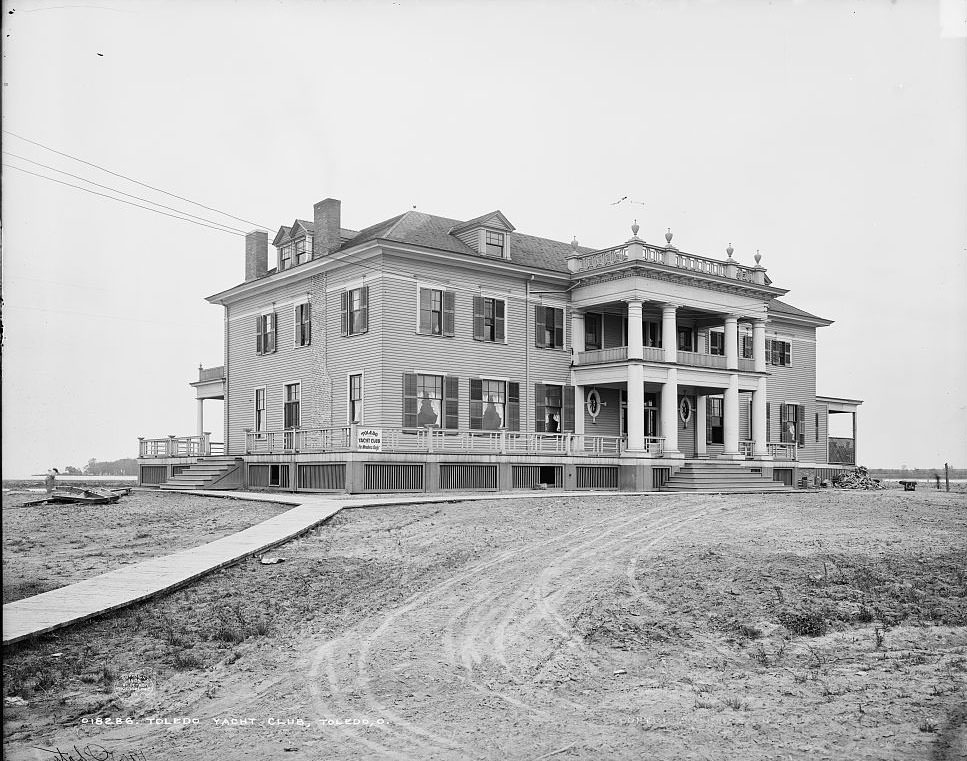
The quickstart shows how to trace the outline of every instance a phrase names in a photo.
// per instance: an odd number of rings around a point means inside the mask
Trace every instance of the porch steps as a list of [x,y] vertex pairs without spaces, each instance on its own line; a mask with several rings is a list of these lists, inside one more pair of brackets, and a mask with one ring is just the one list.
[[788,491],[789,487],[781,483],[770,480],[757,473],[752,473],[749,468],[734,463],[726,462],[705,461],[705,462],[687,462],[661,487],[661,491],[676,492],[773,492]]
[[234,457],[226,456],[214,456],[202,458],[164,483],[159,486],[161,490],[179,490],[204,488],[221,478],[238,465],[240,460]]

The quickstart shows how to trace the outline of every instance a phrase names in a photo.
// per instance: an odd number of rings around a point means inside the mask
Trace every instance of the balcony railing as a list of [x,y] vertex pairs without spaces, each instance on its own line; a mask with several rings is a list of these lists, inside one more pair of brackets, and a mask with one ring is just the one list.
[[755,442],[750,440],[739,441],[739,453],[747,458],[752,458],[754,454]]
[[664,362],[664,349],[659,347],[643,346],[642,349],[642,358],[647,361],[651,361]]
[[797,444],[793,443],[777,443],[769,442],[767,446],[769,454],[776,460],[791,461],[796,461],[798,458]]
[[225,445],[221,442],[212,442],[208,433],[201,436],[193,436],[177,437],[173,435],[162,438],[139,438],[139,458],[170,457],[199,457],[225,454]]
[[674,248],[652,246],[639,241],[632,242],[571,258],[575,263],[572,269],[579,272],[599,269],[630,261],[665,265],[702,274],[729,278],[751,283],[764,284],[764,269],[760,267],[753,268],[740,265],[731,260],[718,260],[681,252]]
[[726,360],[725,356],[678,350],[677,355],[677,360],[678,364],[700,367],[723,369],[726,367]]
[[592,350],[578,353],[578,364],[581,365],[606,363],[623,361],[627,359],[627,348],[626,346],[603,349]]
[[346,426],[335,428],[256,432],[246,431],[246,454],[373,451],[394,452],[459,452],[463,453],[579,455],[583,454],[618,455],[625,449],[625,440],[619,436],[598,436],[566,433],[562,434],[475,430],[446,430],[434,428],[379,428],[380,444],[378,450],[360,448],[357,439],[357,427]]
[[828,437],[828,442],[827,461],[831,464],[855,464],[855,441],[851,438]]
[[198,381],[201,382],[217,380],[221,380],[225,378],[225,373],[224,366],[206,368],[199,366],[199,374]]

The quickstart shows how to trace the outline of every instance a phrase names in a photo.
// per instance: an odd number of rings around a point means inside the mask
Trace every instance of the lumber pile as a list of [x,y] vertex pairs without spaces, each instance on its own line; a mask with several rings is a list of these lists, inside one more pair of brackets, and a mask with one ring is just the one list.
[[867,490],[884,488],[879,479],[874,479],[869,476],[867,467],[860,466],[851,472],[840,475],[834,482],[834,487],[842,489],[863,489]]
[[126,488],[120,489],[84,488],[65,486],[55,488],[51,494],[43,499],[35,500],[23,503],[23,506],[34,506],[48,504],[80,504],[97,505],[115,503],[120,497],[130,493],[130,489]]

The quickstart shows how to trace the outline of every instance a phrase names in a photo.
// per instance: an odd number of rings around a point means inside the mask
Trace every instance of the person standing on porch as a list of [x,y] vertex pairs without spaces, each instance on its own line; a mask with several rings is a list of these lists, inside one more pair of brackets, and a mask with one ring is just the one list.
[[58,468],[50,468],[45,475],[45,485],[47,496],[51,495],[55,485],[56,477],[59,473]]

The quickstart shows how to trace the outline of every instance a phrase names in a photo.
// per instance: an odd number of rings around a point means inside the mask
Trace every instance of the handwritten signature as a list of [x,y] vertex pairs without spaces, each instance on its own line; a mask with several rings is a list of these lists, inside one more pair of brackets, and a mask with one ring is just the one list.
[[51,754],[50,758],[56,761],[147,761],[145,754],[139,750],[129,751],[115,751],[98,744],[89,744],[80,749],[75,745],[66,751],[57,747],[53,749],[41,748],[35,749]]

